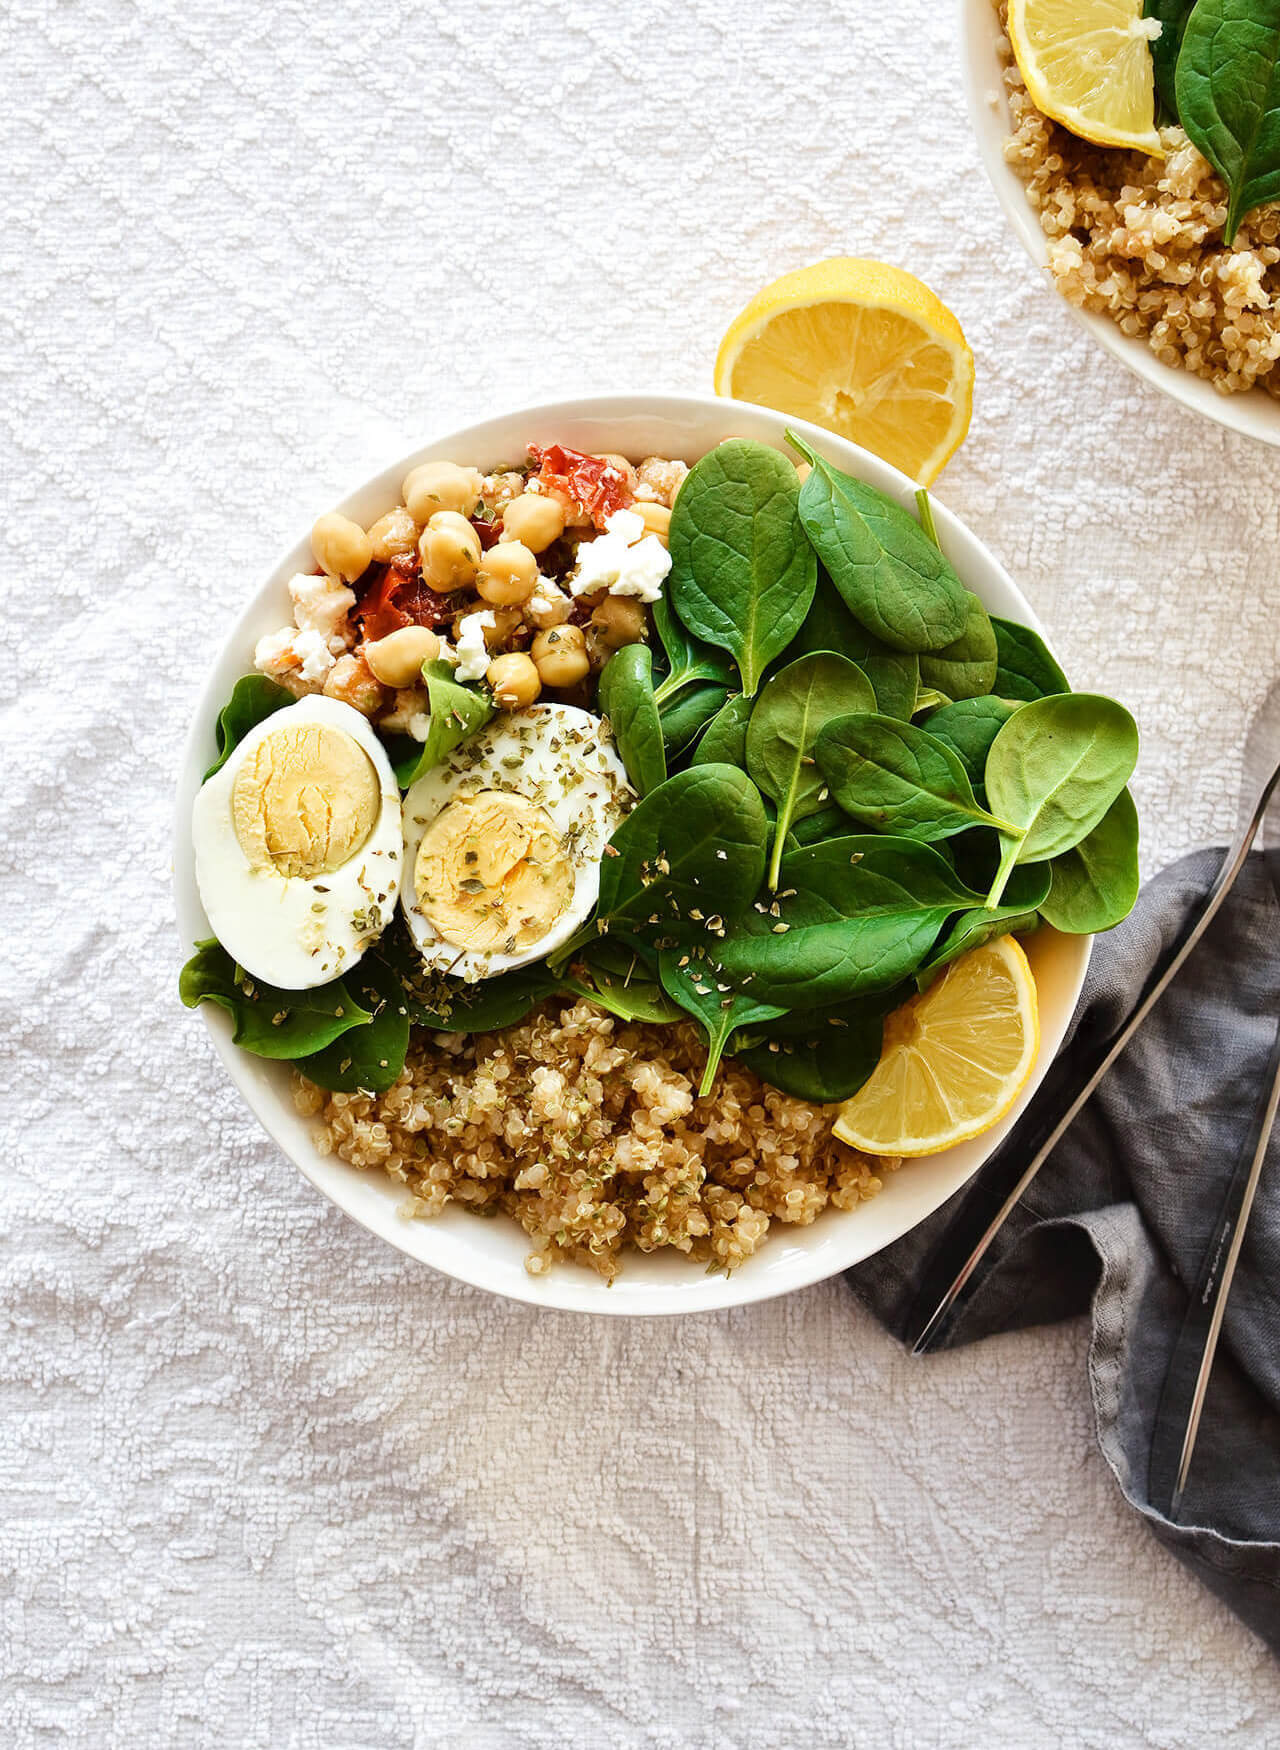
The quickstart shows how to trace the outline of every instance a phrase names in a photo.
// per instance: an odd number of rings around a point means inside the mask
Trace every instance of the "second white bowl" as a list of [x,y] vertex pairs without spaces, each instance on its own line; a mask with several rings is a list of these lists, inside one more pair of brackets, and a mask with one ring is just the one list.
[[1025,186],[1003,156],[1009,133],[1009,119],[998,49],[1002,32],[991,0],[959,0],[962,72],[971,118],[983,163],[1008,221],[1037,267],[1044,270],[1047,288],[1096,341],[1134,373],[1173,400],[1231,430],[1272,445],[1280,446],[1280,403],[1260,389],[1224,396],[1206,379],[1163,363],[1141,337],[1127,337],[1110,317],[1081,309],[1059,295],[1048,273],[1048,241],[1027,198]]

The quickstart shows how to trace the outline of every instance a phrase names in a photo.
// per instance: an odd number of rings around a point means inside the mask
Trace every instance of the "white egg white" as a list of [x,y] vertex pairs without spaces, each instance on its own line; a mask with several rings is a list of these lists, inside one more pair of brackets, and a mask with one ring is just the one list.
[[[402,804],[404,848],[401,906],[426,967],[473,983],[543,958],[567,941],[588,918],[598,898],[601,863],[606,844],[636,798],[603,720],[582,709],[556,703],[540,703],[521,710],[500,713],[412,786]],[[510,792],[542,807],[569,850],[575,872],[571,902],[544,936],[513,953],[467,951],[441,937],[417,904],[415,873],[419,846],[429,825],[453,799],[485,790]]]
[[[292,991],[329,983],[351,969],[392,918],[399,889],[402,852],[398,788],[387,755],[366,719],[349,705],[321,696],[308,696],[263,721],[245,736],[222,768],[198,791],[192,821],[197,888],[214,934],[236,962],[257,979]],[[285,722],[314,721],[346,732],[366,752],[376,774],[380,793],[379,812],[369,837],[344,864],[314,877],[289,876],[273,869],[253,868],[232,824],[232,792],[238,772],[254,747]]]

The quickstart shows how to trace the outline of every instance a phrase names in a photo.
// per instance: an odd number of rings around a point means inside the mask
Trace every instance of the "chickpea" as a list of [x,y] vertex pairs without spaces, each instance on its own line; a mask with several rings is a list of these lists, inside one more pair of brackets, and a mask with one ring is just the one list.
[[367,531],[374,561],[385,563],[394,557],[411,553],[417,544],[419,527],[405,506],[400,505],[376,521]]
[[498,543],[482,556],[475,586],[482,599],[496,605],[510,605],[524,603],[535,590],[538,573],[536,556],[521,541],[505,540]]
[[516,709],[533,704],[541,693],[541,682],[538,670],[530,657],[520,652],[496,657],[488,666],[486,677],[498,705],[507,709]]
[[523,607],[524,618],[528,625],[541,632],[563,624],[570,618],[573,604],[570,597],[551,580],[542,578],[534,594]]
[[635,468],[626,457],[618,453],[607,453],[600,453],[599,459],[609,464],[619,472],[628,491],[634,495],[637,484],[637,476]]
[[349,584],[363,575],[372,561],[372,548],[370,538],[361,527],[350,519],[337,513],[327,513],[318,519],[312,530],[311,543],[316,560],[327,575],[339,577]]
[[592,624],[606,648],[615,649],[643,640],[646,629],[646,618],[644,606],[636,598],[607,595],[592,613]]
[[382,711],[386,702],[386,690],[373,675],[365,661],[362,653],[343,655],[335,662],[324,683],[324,695],[349,705],[368,717],[373,717]]
[[378,681],[391,688],[401,689],[410,687],[420,677],[423,664],[436,658],[440,649],[440,640],[432,630],[419,626],[405,626],[376,641],[365,643],[361,650],[369,669]]
[[475,510],[481,495],[481,475],[473,468],[463,468],[448,462],[429,462],[414,468],[405,478],[402,491],[406,507],[419,525],[426,524],[436,512],[447,510],[470,516]]
[[795,463],[796,471],[800,484],[803,485],[812,471],[811,465],[806,462]]
[[484,628],[486,647],[491,650],[498,650],[511,639],[522,623],[522,609],[518,606],[501,606],[491,609],[494,625]]
[[531,654],[541,680],[546,686],[559,689],[572,687],[585,678],[590,668],[584,633],[579,626],[563,625],[539,633],[532,643]]
[[565,525],[564,506],[549,494],[524,492],[508,503],[503,518],[504,539],[520,542],[536,554],[542,552],[563,534]]
[[668,545],[671,516],[671,510],[666,506],[646,501],[638,501],[628,508],[640,516],[645,526],[645,534],[655,534],[661,540],[664,546]]
[[457,512],[443,511],[431,515],[418,543],[424,576],[429,585],[444,592],[472,587],[481,559],[481,546],[478,534],[464,516]]
[[594,528],[593,520],[590,513],[582,507],[565,492],[554,487],[547,495],[560,504],[564,514],[566,529],[574,531]]

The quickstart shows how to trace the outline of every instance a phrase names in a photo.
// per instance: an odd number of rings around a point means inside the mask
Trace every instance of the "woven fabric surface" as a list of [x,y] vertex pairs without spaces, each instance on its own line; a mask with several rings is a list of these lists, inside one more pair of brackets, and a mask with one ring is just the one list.
[[1131,703],[1146,737],[1137,781],[1148,869],[1230,832],[1244,725],[1277,669],[1275,456],[1189,415],[1131,377],[1082,335],[1007,232],[968,131],[951,8],[927,0],[747,11],[727,0],[454,9],[152,0],[16,0],[0,15],[0,161],[5,165],[0,422],[7,684],[0,707],[4,1193],[0,1223],[0,1739],[9,1746],[614,1747],[1189,1745],[1273,1742],[1280,1679],[1264,1648],[1135,1524],[1094,1444],[1082,1321],[912,1364],[836,1281],[782,1301],[684,1323],[591,1322],[492,1300],[414,1266],[330,1209],[262,1136],[219,1068],[201,1022],[177,1008],[169,840],[174,769],[198,681],[245,597],[318,511],[418,441],[504,407],[611,388],[707,388],[719,334],[750,293],[777,272],[832,253],[874,254],[920,272],[958,313],[978,356],[974,428],[938,489],[1014,574],[1050,627],[1073,679]]

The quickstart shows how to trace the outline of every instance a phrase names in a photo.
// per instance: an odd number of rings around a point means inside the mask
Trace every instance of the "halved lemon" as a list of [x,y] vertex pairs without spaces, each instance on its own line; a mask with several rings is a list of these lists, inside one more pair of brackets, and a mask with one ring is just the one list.
[[1155,94],[1150,42],[1159,29],[1157,21],[1144,18],[1144,0],[1008,0],[1008,33],[1014,55],[1032,101],[1042,113],[1095,144],[1138,150],[1160,158],[1164,154],[1155,124]]
[[821,425],[872,451],[924,486],[932,484],[969,429],[975,365],[958,320],[929,287],[905,271],[873,260],[834,258],[784,275],[761,290],[731,324],[720,346],[715,368],[715,392],[772,408]]
[[1032,1071],[1040,1043],[1035,979],[1022,948],[1008,935],[973,950],[949,965],[931,986],[888,1018],[880,1063],[865,1086],[844,1105],[834,1127],[835,1134],[853,1147],[881,1156],[918,1156],[939,1152],[989,1129],[1009,1110]]

